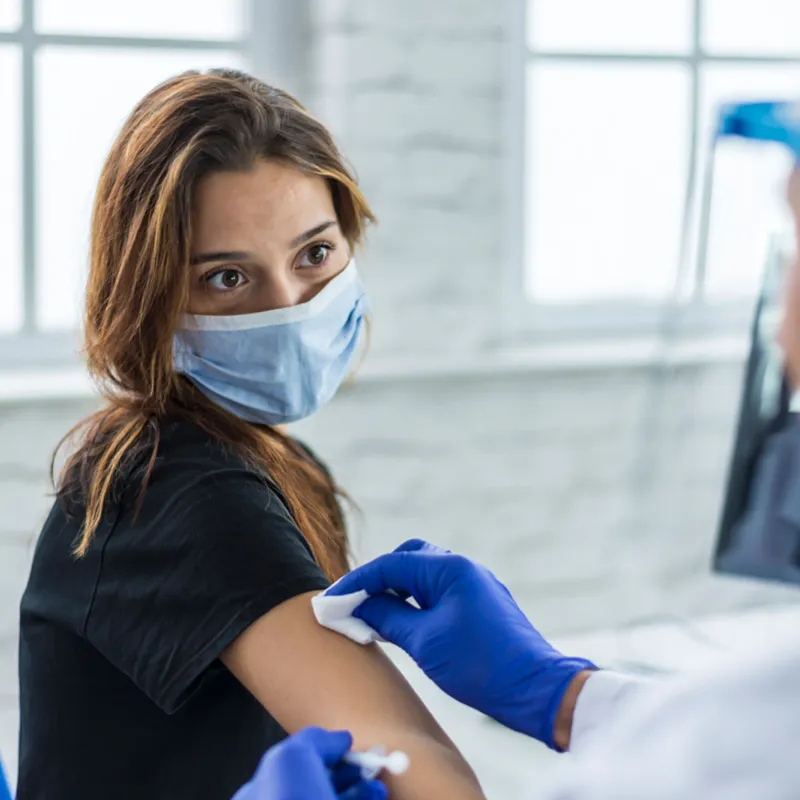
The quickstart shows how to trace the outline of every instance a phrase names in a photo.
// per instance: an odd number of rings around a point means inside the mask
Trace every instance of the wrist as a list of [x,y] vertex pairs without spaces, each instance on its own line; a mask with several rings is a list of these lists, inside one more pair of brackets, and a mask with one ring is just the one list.
[[556,749],[563,752],[569,750],[574,715],[578,698],[586,682],[595,670],[591,669],[586,669],[577,673],[570,682],[562,698],[554,719],[553,734],[553,743]]

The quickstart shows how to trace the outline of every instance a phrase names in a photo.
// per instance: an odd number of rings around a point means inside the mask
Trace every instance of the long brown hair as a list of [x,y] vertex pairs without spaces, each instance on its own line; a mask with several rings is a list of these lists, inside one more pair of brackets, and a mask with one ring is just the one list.
[[140,476],[138,502],[142,500],[156,459],[161,425],[167,420],[183,420],[196,424],[277,485],[320,566],[332,580],[348,569],[347,535],[333,480],[293,440],[274,427],[251,425],[211,403],[184,377],[175,372],[172,356],[172,339],[188,301],[193,198],[198,181],[213,171],[248,170],[258,158],[276,159],[327,180],[342,232],[352,249],[362,241],[365,225],[374,217],[326,128],[309,114],[293,97],[248,75],[233,70],[213,70],[207,73],[187,72],[156,87],[136,106],[115,140],[101,173],[92,216],[90,269],[86,295],[84,327],[86,362],[106,401],[106,407],[77,425],[60,444],[80,433],[79,445],[66,463],[57,486],[60,498],[79,498],[83,524],[73,552],[84,555],[121,481],[134,470]]

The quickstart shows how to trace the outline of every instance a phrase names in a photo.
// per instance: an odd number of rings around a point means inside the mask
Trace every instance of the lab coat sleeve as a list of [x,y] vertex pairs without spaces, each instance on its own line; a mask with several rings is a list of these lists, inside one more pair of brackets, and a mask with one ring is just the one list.
[[599,673],[588,680],[576,707],[573,750],[563,761],[553,786],[543,795],[549,800],[755,800],[788,800],[800,795],[800,649],[799,645],[788,651],[774,651],[703,674],[660,682],[638,683],[607,673]]
[[610,671],[598,671],[587,680],[578,698],[573,719],[570,750],[574,754],[581,752],[595,736],[601,735],[609,720],[621,714],[624,707],[643,692],[647,692],[653,682]]

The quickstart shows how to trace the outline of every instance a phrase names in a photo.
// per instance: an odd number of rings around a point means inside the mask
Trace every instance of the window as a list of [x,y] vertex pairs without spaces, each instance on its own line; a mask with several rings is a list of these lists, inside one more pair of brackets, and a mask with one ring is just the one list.
[[151,51],[132,48],[85,48],[43,46],[37,54],[36,159],[37,277],[36,296],[37,326],[44,330],[72,328],[77,325],[87,252],[88,230],[93,194],[101,167],[117,129],[139,99],[166,77],[197,66],[228,66],[239,61],[233,54],[198,51]]
[[36,0],[36,27],[40,32],[48,34],[77,34],[103,36],[152,37],[204,40],[241,40],[245,32],[245,5],[237,0],[136,0],[132,2],[109,2],[101,0]]
[[530,227],[528,290],[540,302],[562,302],[663,296],[670,289],[679,252],[681,219],[685,196],[689,137],[685,111],[690,95],[689,69],[679,64],[646,64],[634,70],[616,63],[585,64],[564,62],[536,65],[529,78],[528,114],[533,133],[529,147],[529,200],[532,216]]
[[[699,269],[699,199],[718,107],[725,101],[800,97],[800,3],[790,0],[527,0],[525,85],[524,272],[527,300],[533,303],[538,320],[568,309],[627,308],[632,318],[648,305],[656,311],[668,297],[680,296],[706,308],[743,299],[753,288],[764,262],[764,244],[742,220],[752,219],[752,205],[745,194],[766,161],[752,161],[746,148],[734,149],[716,164],[715,192],[727,200],[714,210],[715,220],[703,269]],[[784,175],[788,160],[779,160],[771,167]]]
[[0,31],[11,31],[17,29],[20,24],[20,17],[21,11],[20,4],[20,0],[0,0]]
[[[20,49],[16,44],[0,45],[0,75],[4,76],[0,83],[0,105],[5,111],[5,123],[0,128],[0,240],[3,244],[4,256],[0,262],[0,279],[4,288],[0,293],[0,333],[16,330],[21,323],[22,311],[22,216],[21,201],[22,197],[21,154],[21,95],[20,91],[21,63]],[[0,14],[4,8],[0,4]]]
[[75,339],[64,332],[76,332],[81,315],[80,301],[87,266],[90,207],[99,171],[118,128],[137,101],[159,82],[186,69],[244,65],[245,0],[139,0],[121,3],[93,0],[0,0],[0,103],[7,112],[0,133],[0,239],[5,244],[0,269],[4,290],[0,294],[0,358],[24,350],[19,360],[39,359],[34,348],[18,346],[22,337],[38,344],[42,355],[73,355]]

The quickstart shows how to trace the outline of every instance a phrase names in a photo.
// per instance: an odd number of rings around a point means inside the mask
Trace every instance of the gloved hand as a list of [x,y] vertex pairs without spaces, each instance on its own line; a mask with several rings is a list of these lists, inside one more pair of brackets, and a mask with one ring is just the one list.
[[[352,571],[328,590],[327,595],[342,595],[364,590],[370,595],[353,613],[387,640],[405,650],[440,688],[455,699],[482,712],[513,729],[534,737],[555,749],[553,735],[555,717],[568,686],[579,672],[596,668],[585,659],[567,658],[555,650],[531,625],[506,588],[487,569],[467,559],[418,540],[410,540],[394,551]],[[420,608],[413,606],[390,591],[414,598]]]
[[2,762],[0,762],[0,800],[12,800],[12,796],[10,788],[5,776],[3,769]]
[[239,790],[232,800],[385,800],[388,796],[385,786],[379,781],[362,781],[357,768],[342,763],[342,758],[352,746],[352,736],[346,732],[329,732],[316,728],[308,728],[270,749],[265,755],[251,781]]

